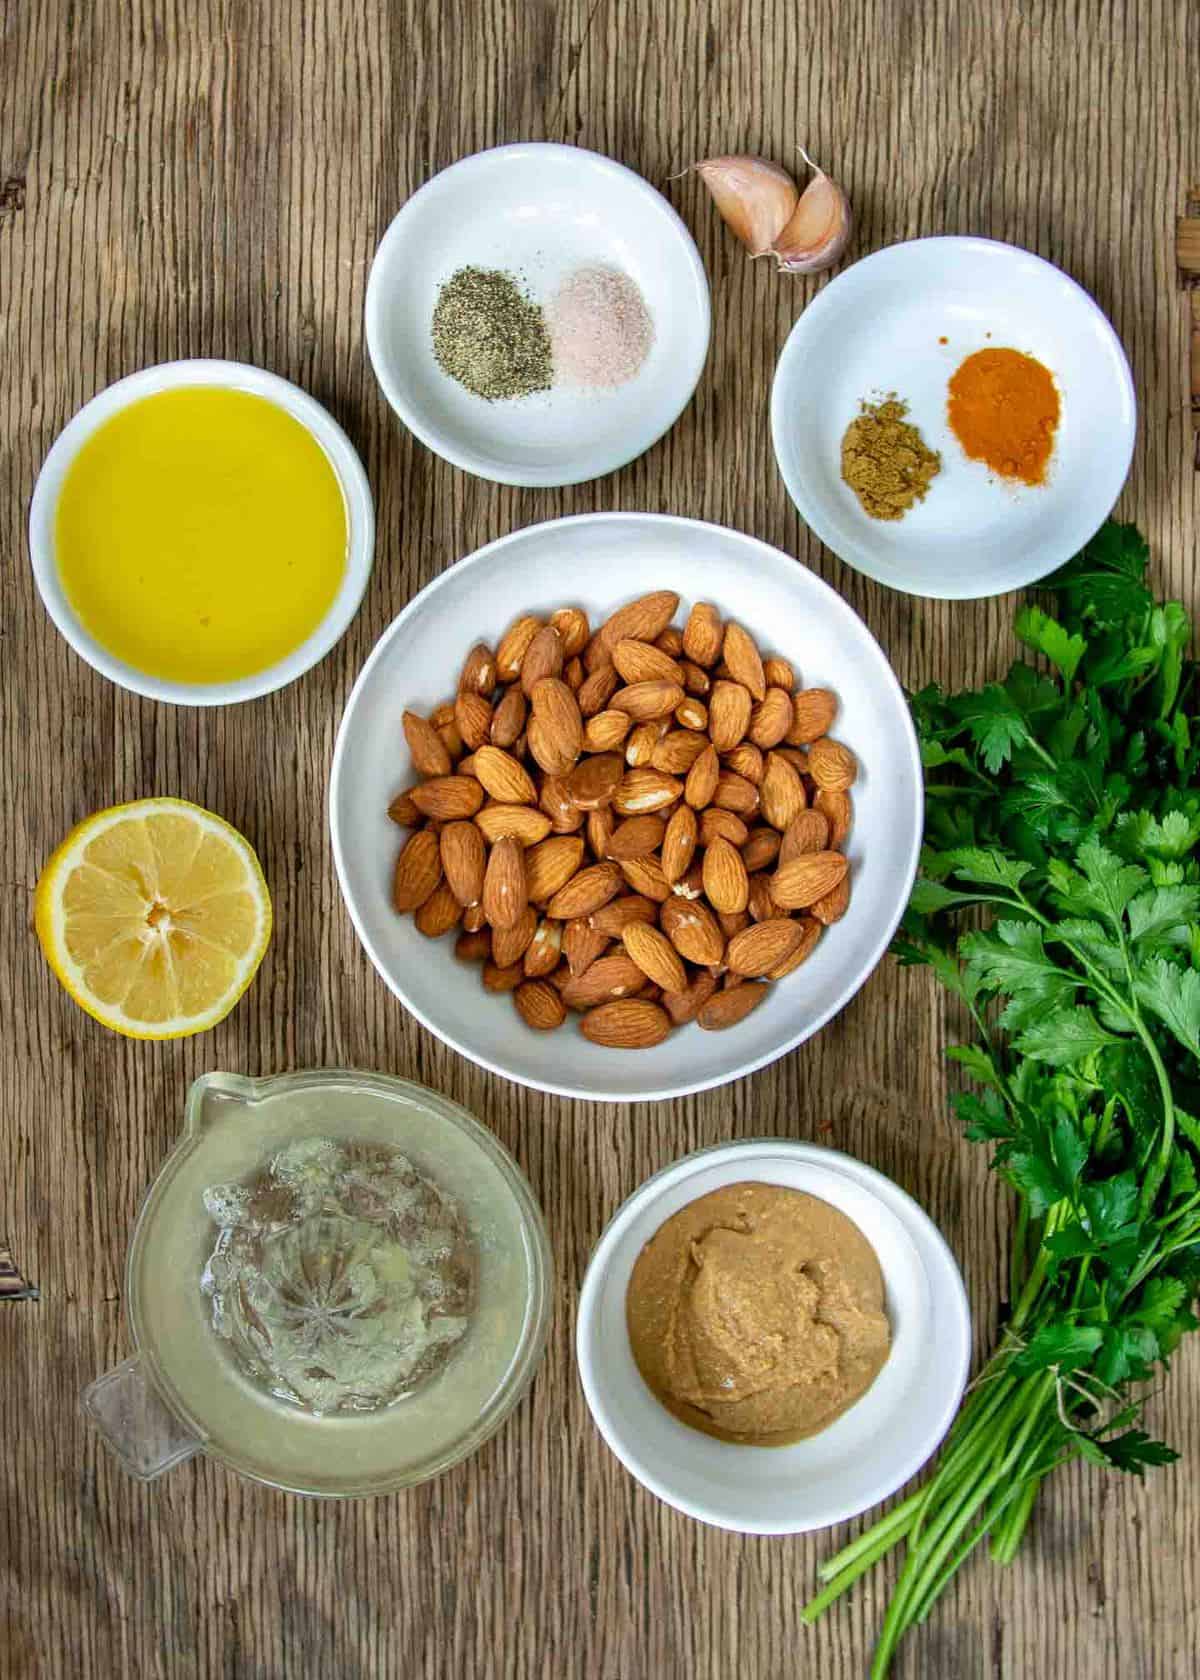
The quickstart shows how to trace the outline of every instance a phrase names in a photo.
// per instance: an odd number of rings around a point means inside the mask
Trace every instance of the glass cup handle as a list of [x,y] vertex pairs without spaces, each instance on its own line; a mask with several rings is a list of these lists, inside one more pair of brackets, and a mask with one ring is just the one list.
[[147,1483],[199,1452],[202,1443],[161,1400],[143,1370],[139,1357],[135,1355],[95,1379],[83,1392],[82,1406],[129,1474]]

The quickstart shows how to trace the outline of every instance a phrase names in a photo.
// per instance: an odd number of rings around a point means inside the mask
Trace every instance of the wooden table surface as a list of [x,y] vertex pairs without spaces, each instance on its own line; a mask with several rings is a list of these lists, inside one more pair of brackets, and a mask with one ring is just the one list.
[[[963,1262],[982,1348],[993,1337],[1009,1214],[980,1149],[962,1142],[947,1109],[940,1049],[952,1024],[930,977],[885,962],[850,1007],[811,1044],[750,1080],[677,1104],[610,1107],[549,1099],[484,1075],[419,1029],[376,978],[338,901],[323,797],[335,731],[350,684],[377,636],[415,591],[455,558],[518,525],[591,508],[666,510],[735,525],[781,546],[827,577],[867,619],[906,683],[982,681],[1007,663],[1012,602],[933,604],[886,592],[847,570],[808,536],[786,497],[771,456],[766,402],[773,363],[791,323],[821,284],[748,263],[693,181],[665,182],[690,159],[735,149],[790,159],[801,141],[846,184],[859,218],[853,255],[923,233],[977,233],[1015,241],[1061,264],[1097,296],[1129,349],[1142,405],[1139,445],[1122,508],[1152,539],[1159,583],[1197,606],[1197,508],[1185,398],[1185,302],[1173,275],[1172,222],[1200,168],[1200,11],[1193,0],[949,0],[923,5],[874,0],[490,0],[441,5],[404,0],[14,0],[0,11],[0,430],[3,970],[0,980],[0,1227],[41,1300],[0,1306],[0,1670],[5,1676],[358,1680],[378,1676],[596,1680],[864,1674],[887,1583],[874,1579],[810,1631],[797,1619],[821,1557],[847,1537],[744,1540],[683,1519],[642,1491],[601,1444],[584,1407],[571,1356],[574,1299],[587,1257],[613,1207],[651,1171],[697,1145],[765,1131],[832,1142],[891,1174],[927,1206]],[[482,1115],[524,1164],[546,1209],[557,1258],[557,1306],[549,1353],[528,1400],[472,1462],[409,1494],[342,1505],[302,1503],[199,1460],[148,1488],[127,1480],[79,1414],[79,1389],[131,1349],[122,1303],[124,1253],[138,1202],[176,1135],[189,1081],[212,1067],[258,1072],[336,1064],[389,1070],[425,1082]],[[117,691],[71,654],[38,605],[23,527],[38,463],[73,410],[114,378],[178,356],[234,356],[286,374],[330,407],[360,448],[378,503],[376,570],[359,617],[332,657],[282,694],[230,711],[178,711]],[[362,298],[376,238],[410,192],[461,155],[519,137],[568,141],[614,155],[662,186],[694,229],[712,279],[715,343],[695,400],[667,439],[618,475],[561,493],[501,489],[454,471],[413,440],[388,411],[365,359]],[[1199,1653],[1200,1346],[1183,1349],[1149,1416],[1183,1460],[1141,1484],[1074,1465],[1041,1500],[1026,1548],[1006,1574],[974,1559],[905,1651],[897,1673],[929,1680],[1043,1675],[1133,1680],[1194,1674]],[[226,1024],[202,1038],[154,1047],[106,1035],[57,989],[28,930],[39,865],[70,825],[95,808],[150,793],[183,795],[225,814],[259,847],[275,898],[278,931],[257,983]]]

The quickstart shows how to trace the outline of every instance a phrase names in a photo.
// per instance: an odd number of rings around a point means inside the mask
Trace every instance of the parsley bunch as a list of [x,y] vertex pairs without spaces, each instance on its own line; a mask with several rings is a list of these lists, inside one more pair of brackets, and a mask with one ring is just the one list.
[[1178,1456],[1139,1427],[1142,1392],[1189,1329],[1200,1280],[1200,707],[1189,618],[1179,603],[1156,604],[1145,582],[1148,549],[1134,527],[1112,523],[1048,582],[1054,613],[1026,604],[1016,617],[1015,634],[1051,668],[1016,662],[1004,682],[954,695],[932,686],[911,699],[926,771],[926,851],[896,951],[902,963],[929,964],[974,1021],[975,1041],[948,1050],[978,1088],[953,1099],[970,1139],[993,1145],[992,1165],[1018,1198],[1009,1277],[1009,1311],[998,1348],[970,1392],[927,1483],[821,1569],[825,1587],[804,1612],[811,1620],[900,1540],[907,1548],[870,1671],[881,1680],[907,1627],[924,1617],[959,1564],[986,1537],[996,1562],[1012,1560],[1045,1475],[1074,1456],[1139,1475]]

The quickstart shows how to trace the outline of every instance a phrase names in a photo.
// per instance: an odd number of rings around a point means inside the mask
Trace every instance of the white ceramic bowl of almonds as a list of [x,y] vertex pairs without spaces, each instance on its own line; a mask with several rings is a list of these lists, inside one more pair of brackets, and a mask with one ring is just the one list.
[[[887,948],[908,899],[919,853],[923,798],[918,748],[901,687],[873,636],[835,591],[782,552],[736,531],[675,517],[648,514],[590,514],[525,528],[486,546],[443,573],[413,600],[383,635],[357,680],[339,730],[329,796],[333,851],[341,890],[365,951],[402,1004],[445,1042],[477,1063],[519,1083],[569,1096],[614,1101],[659,1100],[723,1084],[766,1065],[810,1037],[857,993]],[[739,1019],[738,992],[758,987],[752,976],[738,984],[722,970],[740,920],[726,921],[716,991],[699,1017],[724,1030],[705,1030],[696,1020],[674,1027],[655,991],[636,997],[636,987],[614,975],[615,1002],[632,998],[644,1007],[597,1018],[572,1008],[556,1031],[528,1024],[554,1021],[568,976],[565,963],[532,991],[488,992],[482,963],[456,957],[461,922],[433,940],[458,909],[442,875],[442,834],[436,832],[406,855],[400,895],[423,914],[399,914],[394,906],[399,858],[441,803],[427,801],[415,828],[401,828],[387,814],[396,797],[424,779],[406,736],[434,770],[438,736],[419,722],[453,699],[472,649],[482,642],[495,655],[516,619],[532,616],[548,623],[559,608],[581,609],[594,635],[616,611],[649,593],[668,592],[679,597],[672,623],[682,631],[697,603],[712,603],[724,636],[730,621],[744,628],[765,660],[784,659],[791,666],[791,688],[827,692],[837,699],[829,736],[847,750],[831,752],[831,779],[852,775],[852,824],[844,836],[824,828],[816,851],[842,853],[849,892],[844,914],[812,935],[813,910],[796,905],[792,919],[810,931],[789,953],[805,960],[752,995],[756,1007]],[[678,935],[679,907],[703,906],[710,886],[718,899],[741,854],[738,830],[708,818],[710,846],[697,848],[699,900],[671,890],[668,909],[650,910],[688,958],[688,981],[702,973],[685,933]],[[484,841],[487,890],[481,895],[495,921],[510,921],[512,846],[492,842],[513,825],[536,846],[540,804],[516,820],[486,808],[508,803],[478,791],[483,814],[465,809],[455,819],[491,831]],[[545,949],[575,915],[576,877],[543,895],[531,924],[549,922],[535,937],[542,960],[532,961],[533,946],[518,961],[538,969],[555,954]],[[530,713],[551,737],[551,749],[560,750],[555,709],[571,710],[570,623],[564,668]],[[646,812],[641,793],[663,769],[622,765],[614,822]],[[839,801],[817,800],[817,783],[781,770],[783,813],[768,799],[778,822],[790,813],[797,785],[838,824]],[[607,869],[615,896],[595,912],[604,931],[614,902],[650,883],[628,862]],[[749,844],[769,850],[761,784],[745,777],[759,809],[744,813]],[[602,830],[584,815],[576,835],[583,843],[578,870],[596,868],[591,839]],[[760,902],[768,879],[778,878],[777,857],[747,871]],[[739,670],[754,654],[739,638],[721,645]],[[781,763],[798,769],[804,748],[781,741],[775,749]],[[826,858],[822,893],[835,892],[844,870]],[[683,807],[687,773],[680,769],[667,817]],[[586,986],[566,992],[567,1003],[598,1008]],[[522,765],[538,784],[545,779],[527,745]],[[578,689],[582,711],[595,716],[594,691]],[[489,736],[502,698],[502,684],[490,696]],[[627,955],[616,937],[597,960]],[[518,842],[516,852],[527,875],[534,853]],[[626,630],[645,631],[638,614],[622,614]],[[705,680],[731,682],[711,659]],[[634,724],[613,751],[629,756]],[[690,694],[718,716],[730,707]],[[675,715],[665,720],[671,737],[685,733]],[[735,782],[724,784],[735,803],[747,792]],[[456,854],[451,874],[473,873]],[[705,880],[704,861],[711,851],[716,862]],[[751,754],[731,762],[755,770]],[[466,917],[469,926],[481,919],[482,906]]]

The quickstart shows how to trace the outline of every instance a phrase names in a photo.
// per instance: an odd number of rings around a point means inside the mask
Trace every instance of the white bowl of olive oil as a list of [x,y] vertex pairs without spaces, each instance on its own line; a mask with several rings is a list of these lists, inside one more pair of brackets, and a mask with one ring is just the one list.
[[360,604],[372,568],[374,507],[362,463],[344,431],[319,403],[290,382],[257,367],[221,360],[197,359],[167,363],[141,370],[101,391],[65,426],[43,463],[30,508],[30,549],[35,581],[53,622],[78,654],[109,680],[149,698],[187,705],[218,705],[255,698],[287,684],[318,663],[342,635]]

